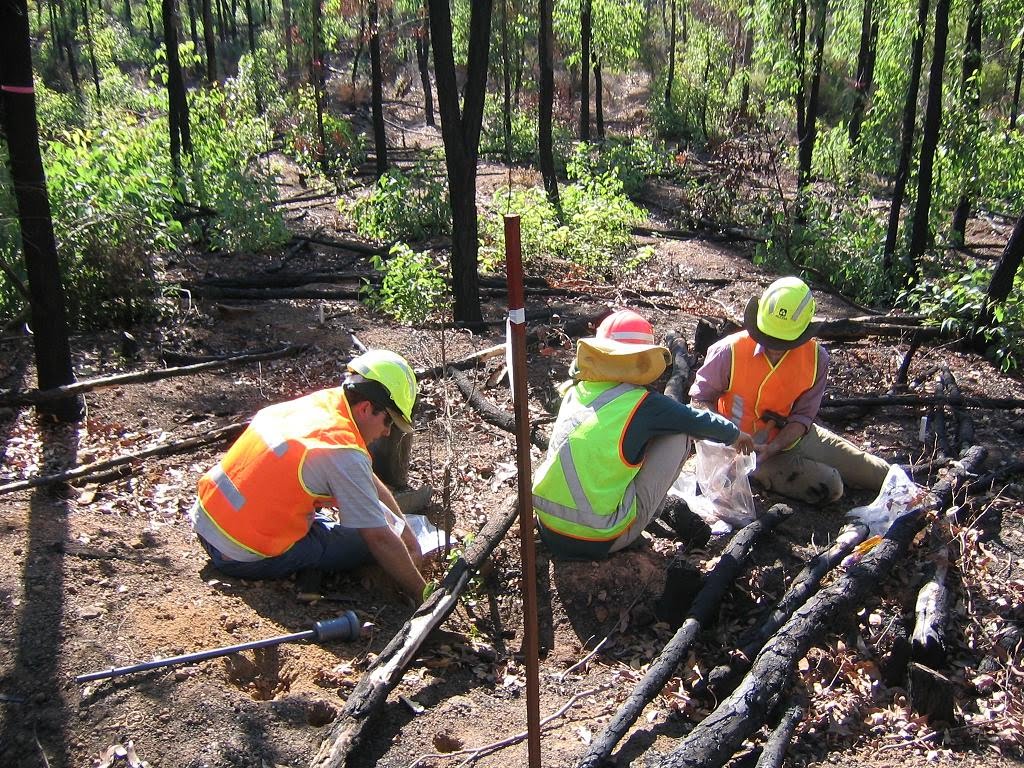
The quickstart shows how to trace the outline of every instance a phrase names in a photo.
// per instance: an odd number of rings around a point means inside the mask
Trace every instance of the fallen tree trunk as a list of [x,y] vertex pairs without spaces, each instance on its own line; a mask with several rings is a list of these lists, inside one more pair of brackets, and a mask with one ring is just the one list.
[[940,556],[930,577],[918,593],[915,608],[915,625],[911,637],[911,659],[935,670],[944,668],[947,656],[945,637],[945,630],[948,618],[949,591],[946,582],[948,567],[945,556]]
[[498,344],[473,353],[459,360],[440,364],[427,368],[414,370],[418,379],[432,378],[440,374],[447,368],[460,369],[471,368],[484,361],[505,354],[506,344]]
[[204,434],[194,436],[175,442],[160,445],[131,454],[83,465],[60,473],[21,480],[0,486],[0,495],[15,491],[92,478],[113,468],[122,466],[146,458],[185,452],[204,445],[221,440],[234,438],[242,432],[247,424],[236,423],[212,430]]
[[805,709],[801,703],[793,703],[785,709],[779,722],[766,741],[755,768],[781,768],[793,733],[803,718]]
[[359,300],[362,296],[360,289],[322,289],[305,287],[277,288],[238,288],[211,286],[199,284],[193,284],[189,289],[194,295],[210,299],[243,300],[313,299],[329,301],[342,300]]
[[860,523],[845,526],[828,549],[814,556],[794,579],[778,604],[764,620],[758,623],[738,641],[740,652],[729,665],[723,665],[712,670],[708,676],[708,684],[718,698],[732,690],[740,675],[746,672],[754,658],[766,642],[817,589],[825,575],[833,569],[858,544],[867,537],[868,527]]
[[999,410],[1024,408],[1024,399],[1013,398],[967,397],[946,397],[935,395],[884,395],[855,398],[824,398],[821,404],[821,408],[835,408],[855,406],[898,406],[915,407],[925,405],[952,405],[968,408],[990,409]]
[[952,338],[952,335],[935,326],[921,326],[910,324],[883,323],[874,318],[868,321],[863,318],[850,318],[825,321],[818,326],[816,337],[826,341],[849,341],[872,337],[909,337],[912,343],[919,343],[924,340]]
[[223,358],[213,361],[175,368],[153,369],[92,379],[44,390],[33,390],[22,393],[8,392],[0,394],[0,405],[34,405],[77,395],[97,389],[108,387],[150,382],[178,376],[186,376],[230,365],[282,358],[296,354],[308,349],[308,345],[290,345],[278,350],[244,354]]
[[349,251],[369,256],[380,255],[386,255],[390,249],[390,244],[379,246],[373,246],[368,244],[355,241],[335,239],[331,239],[319,236],[314,236],[296,235],[293,240]]
[[707,576],[682,625],[657,658],[652,661],[646,673],[620,708],[605,730],[590,746],[578,763],[578,768],[597,768],[605,763],[614,748],[641,714],[645,706],[661,692],[701,630],[714,616],[725,592],[735,579],[758,538],[792,513],[792,509],[779,503],[770,509],[765,514],[736,533],[714,568]]
[[950,503],[955,485],[961,484],[967,475],[976,472],[984,461],[987,452],[977,445],[966,453],[960,465],[952,467],[946,477],[933,487],[933,501],[903,515],[892,524],[882,541],[834,583],[811,598],[792,616],[756,657],[750,671],[739,686],[672,751],[656,764],[660,768],[692,768],[724,765],[741,743],[759,728],[781,698],[800,659],[805,656],[813,641],[841,613],[860,605],[863,599],[904,554],[915,536],[926,524],[928,510],[943,509]]
[[[508,432],[515,434],[515,415],[499,408],[482,396],[471,381],[458,369],[452,368],[448,372],[469,403],[481,416],[483,420]],[[548,446],[548,438],[536,433],[536,425],[532,425],[531,430],[530,442],[542,450],[546,450]]]
[[491,518],[465,552],[451,568],[438,587],[416,611],[367,670],[347,699],[344,708],[311,762],[311,768],[342,768],[362,741],[364,731],[371,718],[385,703],[388,693],[396,687],[427,636],[444,621],[457,605],[459,595],[511,527],[518,515],[517,497],[506,499],[499,514]]

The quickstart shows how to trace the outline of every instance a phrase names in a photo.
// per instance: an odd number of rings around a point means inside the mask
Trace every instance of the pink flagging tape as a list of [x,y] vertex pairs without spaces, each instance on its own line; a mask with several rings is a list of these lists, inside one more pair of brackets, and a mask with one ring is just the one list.
[[33,94],[35,89],[31,86],[17,86],[2,84],[0,86],[0,90],[17,94]]

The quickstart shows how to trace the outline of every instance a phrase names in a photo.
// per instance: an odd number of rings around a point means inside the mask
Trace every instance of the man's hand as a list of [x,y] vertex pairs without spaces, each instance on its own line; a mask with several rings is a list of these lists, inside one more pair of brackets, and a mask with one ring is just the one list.
[[740,453],[744,455],[748,455],[756,450],[753,438],[750,434],[741,431],[738,436],[732,447]]

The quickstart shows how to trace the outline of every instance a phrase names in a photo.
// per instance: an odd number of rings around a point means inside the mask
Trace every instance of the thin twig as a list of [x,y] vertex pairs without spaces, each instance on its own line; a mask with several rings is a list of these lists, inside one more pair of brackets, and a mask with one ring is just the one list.
[[611,637],[611,633],[602,639],[593,650],[577,662],[561,673],[557,678],[559,682],[564,681],[565,677],[578,668],[584,665],[597,654]]

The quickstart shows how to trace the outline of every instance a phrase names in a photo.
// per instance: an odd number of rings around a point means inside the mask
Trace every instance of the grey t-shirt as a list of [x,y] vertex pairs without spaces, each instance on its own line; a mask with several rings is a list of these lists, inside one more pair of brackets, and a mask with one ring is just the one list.
[[348,447],[319,447],[309,450],[302,468],[302,482],[311,493],[333,496],[337,500],[341,525],[353,528],[374,528],[388,525],[387,515],[389,511],[379,497],[373,478],[371,461],[364,452]]

